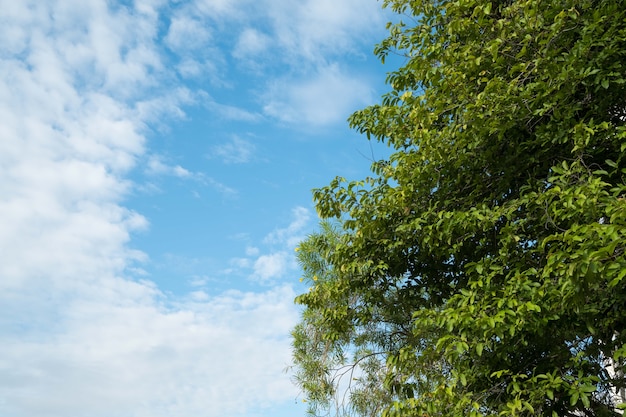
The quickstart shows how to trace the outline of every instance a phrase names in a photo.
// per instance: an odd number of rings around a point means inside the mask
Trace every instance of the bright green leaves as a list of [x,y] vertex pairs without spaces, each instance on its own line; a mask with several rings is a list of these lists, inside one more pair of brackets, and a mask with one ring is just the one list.
[[[367,137],[388,144],[394,152],[389,159],[372,164],[373,177],[351,182],[339,177],[313,194],[320,217],[337,219],[336,229],[323,222],[322,231],[302,242],[298,256],[312,290],[296,299],[304,308],[302,322],[295,332],[294,353],[301,387],[318,411],[396,417],[423,415],[452,416],[512,416],[615,415],[614,388],[626,384],[622,371],[610,370],[609,362],[621,369],[626,358],[626,97],[626,9],[621,1],[460,1],[386,0],[383,4],[409,18],[388,26],[389,36],[374,50],[381,59],[393,52],[406,56],[406,63],[387,77],[391,89],[378,104],[354,113],[349,124]],[[337,370],[345,366],[360,373],[346,396],[340,393]],[[349,407],[333,408],[338,395]]]

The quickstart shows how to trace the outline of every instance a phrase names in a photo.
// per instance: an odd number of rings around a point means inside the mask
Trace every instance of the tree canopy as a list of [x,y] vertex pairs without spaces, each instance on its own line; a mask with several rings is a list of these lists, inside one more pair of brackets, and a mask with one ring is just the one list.
[[314,414],[376,416],[614,416],[625,399],[626,316],[626,5],[622,0],[496,1],[468,0],[384,0],[384,5],[399,14],[398,22],[388,25],[389,35],[374,50],[381,60],[394,53],[406,57],[403,66],[387,75],[390,90],[379,103],[353,114],[348,122],[358,131],[393,148],[390,158],[372,163],[372,176],[355,182],[339,178],[313,192],[322,227],[300,244],[297,253],[310,290],[295,300],[304,307],[302,320],[293,331],[295,378]]

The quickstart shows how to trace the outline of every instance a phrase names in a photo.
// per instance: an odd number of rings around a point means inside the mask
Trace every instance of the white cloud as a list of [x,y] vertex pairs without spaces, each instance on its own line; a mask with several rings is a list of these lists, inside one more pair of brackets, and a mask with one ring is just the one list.
[[380,12],[380,3],[376,1],[350,0],[306,0],[295,2],[287,0],[279,1],[267,0],[265,6],[273,24],[276,39],[275,42],[284,54],[304,58],[318,64],[325,61],[325,55],[353,53],[361,42],[369,42],[366,38],[384,26],[383,18]]
[[260,120],[262,116],[260,114],[246,110],[242,108],[221,104],[213,101],[206,104],[207,108],[221,117],[229,120],[247,122],[255,122]]
[[246,258],[234,258],[230,260],[230,264],[237,270],[245,269],[250,267],[251,263],[250,259]]
[[[252,265],[252,273],[249,279],[262,284],[274,283],[277,279],[285,277],[288,273],[296,268],[295,258],[293,252],[295,247],[303,238],[302,233],[309,224],[310,216],[310,211],[303,207],[297,207],[292,210],[292,215],[293,219],[287,227],[274,230],[263,239],[263,243],[267,246],[266,253],[262,255],[259,248],[253,247],[246,247],[246,256],[256,257]],[[244,268],[249,265],[248,258],[237,258],[240,267]]]
[[201,181],[205,184],[213,188],[222,194],[228,196],[235,196],[239,193],[237,190],[222,183],[210,177],[202,176]]
[[263,282],[282,276],[287,271],[288,263],[288,256],[286,252],[282,251],[266,255],[259,256],[254,263],[253,272],[253,279],[259,279]]
[[209,17],[213,19],[219,19],[224,20],[228,18],[232,18],[246,11],[245,1],[237,0],[198,0],[194,2],[192,7],[198,14]]
[[174,58],[172,66],[183,79],[198,81],[207,80],[214,85],[225,86],[229,82],[223,74],[228,74],[226,61],[219,45],[224,34],[219,31],[225,27],[219,25],[227,24],[228,30],[232,31],[233,22],[228,20],[233,18],[237,8],[234,0],[224,2],[212,0],[206,2],[197,0],[184,2],[172,8],[170,19],[165,19],[164,24],[167,30],[164,42],[169,49]]
[[249,162],[252,158],[256,149],[256,147],[250,142],[235,136],[228,142],[213,147],[209,155],[209,157],[219,158],[222,162],[229,164],[240,164]]
[[180,178],[189,178],[194,175],[188,170],[184,168],[179,165],[169,165],[163,162],[161,158],[157,156],[152,156],[148,159],[147,166],[147,173],[151,175],[171,175]]
[[275,230],[266,236],[264,242],[272,244],[277,244],[284,245],[289,249],[293,250],[295,247],[303,238],[302,234],[305,228],[309,223],[311,215],[309,210],[303,207],[297,206],[292,211],[293,221],[285,228],[280,228]]
[[268,115],[284,122],[295,124],[305,123],[311,125],[322,126],[340,122],[344,123],[350,114],[364,105],[372,102],[372,90],[367,81],[345,73],[336,65],[331,65],[319,69],[313,76],[298,80],[292,79],[277,81],[271,86],[265,98],[264,112]]
[[270,47],[272,40],[268,35],[253,28],[246,28],[239,36],[237,43],[233,52],[233,56],[239,59],[243,59],[252,57],[264,52]]
[[166,130],[168,129],[164,126],[164,119],[169,121],[174,120],[186,120],[187,116],[180,106],[187,105],[196,104],[203,95],[201,92],[192,93],[190,90],[184,87],[171,87],[158,96],[140,100],[134,106],[137,117],[145,123],[149,123],[151,126],[162,127]]
[[[193,172],[179,165],[171,165],[164,162],[162,157],[154,155],[151,155],[148,159],[146,165],[146,174],[153,176],[171,176],[182,179],[192,180],[198,183],[212,188],[224,195],[230,196],[234,196],[238,194],[237,190],[234,189],[213,178],[207,176],[201,172]],[[199,194],[194,190],[194,193],[198,198]]]
[[259,254],[259,248],[252,246],[247,246],[245,252],[247,256],[255,256]]
[[364,44],[370,47],[384,36],[383,32],[385,15],[380,11],[381,5],[379,1],[347,0],[334,0],[272,1],[268,0],[265,5],[272,27],[272,39],[270,43],[275,55],[285,61],[290,69],[281,78],[270,81],[260,99],[263,103],[263,110],[266,115],[292,125],[325,126],[345,122],[349,115],[358,109],[373,102],[371,82],[363,76],[356,74],[354,69],[347,70],[334,63],[342,61],[348,55],[366,60],[361,51]]
[[175,52],[178,53],[185,51],[204,48],[211,39],[211,35],[208,29],[208,26],[198,19],[183,15],[172,18],[165,40],[166,45]]
[[207,285],[208,283],[212,281],[212,279],[206,276],[193,276],[188,282],[190,286],[195,287],[203,287]]

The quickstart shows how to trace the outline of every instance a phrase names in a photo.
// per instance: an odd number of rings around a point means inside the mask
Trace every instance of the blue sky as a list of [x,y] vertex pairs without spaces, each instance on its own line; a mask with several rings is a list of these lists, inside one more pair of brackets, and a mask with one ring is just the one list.
[[388,70],[372,54],[373,46],[384,37],[388,15],[376,0],[0,0],[0,203],[0,307],[0,415],[8,417],[234,417],[239,416],[272,417],[304,415],[305,408],[285,369],[291,364],[289,332],[300,314],[292,299],[303,290],[293,252],[297,242],[317,227],[310,189],[326,185],[336,175],[357,179],[367,176],[372,159],[384,157],[386,150],[349,130],[345,119],[355,110],[376,102],[386,88],[383,81]]

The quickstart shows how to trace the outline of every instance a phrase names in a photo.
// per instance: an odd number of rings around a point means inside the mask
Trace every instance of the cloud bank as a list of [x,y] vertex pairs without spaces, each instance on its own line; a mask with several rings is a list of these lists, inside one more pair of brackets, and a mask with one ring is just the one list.
[[[305,209],[297,208],[291,225],[270,235],[267,254],[251,247],[244,266],[253,276],[272,285],[261,292],[207,293],[200,289],[186,295],[167,295],[141,275],[141,265],[150,258],[132,246],[132,234],[150,228],[147,219],[123,205],[136,186],[128,177],[142,162],[150,173],[205,182],[219,189],[216,181],[151,153],[148,136],[169,120],[185,118],[185,107],[213,96],[184,86],[183,80],[206,78],[211,86],[229,86],[228,66],[237,61],[255,61],[281,50],[279,63],[287,67],[275,80],[264,80],[257,92],[257,109],[240,109],[213,101],[204,104],[219,116],[254,123],[263,117],[294,124],[329,124],[369,96],[365,81],[348,77],[344,70],[324,57],[353,52],[358,32],[375,22],[374,6],[363,7],[361,1],[227,1],[201,0],[182,3],[153,0],[119,1],[94,0],[0,1],[0,204],[0,307],[0,414],[13,417],[110,416],[129,417],[246,415],[252,409],[293,400],[297,394],[283,371],[290,358],[289,332],[297,318],[293,289],[274,280],[294,268],[291,250],[309,216]],[[254,145],[237,137],[213,150],[229,164],[245,163],[253,159]],[[265,10],[259,23],[246,14],[252,9]],[[230,38],[232,55],[214,53],[227,47]],[[259,67],[276,65],[258,61]],[[330,89],[341,98],[327,96]]]
[[[0,215],[4,221],[0,233],[0,306],[0,414],[13,417],[225,415],[244,414],[251,406],[260,407],[293,398],[293,388],[281,370],[289,363],[288,334],[296,316],[291,300],[295,297],[290,287],[275,287],[258,294],[237,292],[176,299],[161,293],[152,283],[134,278],[132,270],[148,259],[131,245],[132,233],[149,227],[145,217],[122,206],[133,185],[125,178],[146,152],[146,126],[159,119],[182,113],[183,98],[168,93],[157,83],[165,83],[169,77],[156,41],[159,2],[137,2],[135,7],[109,7],[105,1],[62,1],[52,2],[2,2],[0,84],[0,189]],[[147,164],[153,173],[189,177],[193,174],[181,166],[169,166],[156,156]],[[180,41],[172,35],[170,44]]]

